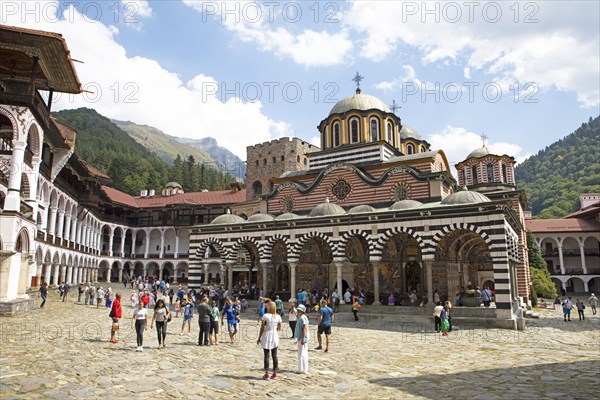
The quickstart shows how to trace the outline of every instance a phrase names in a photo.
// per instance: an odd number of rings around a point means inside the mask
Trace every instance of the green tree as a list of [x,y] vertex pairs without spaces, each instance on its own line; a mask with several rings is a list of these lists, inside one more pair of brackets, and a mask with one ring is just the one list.
[[546,261],[543,258],[538,247],[533,234],[529,231],[527,231],[528,256],[530,273],[533,289],[536,295],[535,297],[536,301],[538,296],[545,298],[552,299],[556,297],[557,293],[555,285],[552,281],[549,274]]

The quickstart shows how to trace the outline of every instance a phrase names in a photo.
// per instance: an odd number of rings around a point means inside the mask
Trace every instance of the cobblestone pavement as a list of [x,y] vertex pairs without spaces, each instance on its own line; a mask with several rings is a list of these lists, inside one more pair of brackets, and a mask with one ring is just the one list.
[[[130,320],[122,321],[119,344],[108,343],[110,324],[107,309],[60,302],[54,294],[45,307],[25,316],[0,319],[0,399],[39,398],[265,398],[357,398],[395,399],[404,398],[444,399],[449,398],[510,399],[559,398],[586,399],[597,398],[600,381],[600,316],[588,316],[585,322],[564,322],[556,311],[542,311],[540,320],[528,320],[526,331],[462,329],[458,326],[446,339],[436,335],[430,327],[377,323],[354,322],[350,314],[340,313],[336,322],[329,353],[315,350],[316,338],[313,331],[309,352],[310,370],[308,375],[295,375],[296,349],[294,340],[282,339],[279,348],[280,373],[277,381],[262,381],[262,349],[256,344],[257,330],[256,321],[249,312],[243,314],[240,339],[231,345],[222,334],[220,346],[197,347],[198,325],[195,317],[190,336],[179,336],[181,317],[170,322],[166,349],[157,349],[156,330],[147,330],[144,340],[144,352],[135,352],[135,337]],[[124,307],[124,314],[129,316],[131,308]],[[285,337],[290,333],[286,323]]]

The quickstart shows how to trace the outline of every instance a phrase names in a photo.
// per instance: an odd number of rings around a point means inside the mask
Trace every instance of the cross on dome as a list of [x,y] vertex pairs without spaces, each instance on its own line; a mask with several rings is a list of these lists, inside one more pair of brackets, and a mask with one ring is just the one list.
[[485,147],[486,145],[486,141],[488,138],[489,137],[484,134],[486,133],[482,133],[480,136],[480,137],[482,141],[482,147]]
[[402,107],[398,104],[397,104],[395,100],[393,100],[391,106],[390,104],[390,109],[394,115],[396,111]]
[[360,86],[360,82],[364,79],[364,77],[360,75],[358,71],[357,71],[355,76],[353,77],[352,81],[354,81],[357,87],[356,91],[357,93],[357,94],[361,92]]

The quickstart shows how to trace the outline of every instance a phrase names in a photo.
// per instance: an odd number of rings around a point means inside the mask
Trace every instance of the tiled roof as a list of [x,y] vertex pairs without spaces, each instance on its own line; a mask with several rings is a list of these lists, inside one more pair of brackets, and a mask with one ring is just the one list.
[[51,121],[53,122],[63,139],[65,144],[66,143],[71,150],[75,144],[76,130],[70,126],[66,124],[61,122],[55,118],[51,116]]
[[532,231],[533,233],[550,232],[587,232],[600,231],[600,223],[591,220],[579,218],[572,218],[570,219],[551,219],[529,220],[525,220],[526,229]]
[[110,200],[116,203],[136,208],[156,208],[174,205],[195,205],[200,206],[226,204],[236,204],[246,201],[246,190],[244,189],[235,192],[230,190],[185,193],[168,196],[157,195],[149,197],[132,196],[110,187],[102,185],[102,189]]
[[600,213],[600,201],[595,203],[594,203],[583,209],[562,217],[564,219],[579,218],[586,217],[584,218],[588,218],[599,215]]

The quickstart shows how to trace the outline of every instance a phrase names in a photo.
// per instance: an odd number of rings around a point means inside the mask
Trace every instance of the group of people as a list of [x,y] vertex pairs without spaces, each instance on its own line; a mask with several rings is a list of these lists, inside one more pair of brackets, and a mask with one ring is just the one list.
[[[571,311],[576,309],[578,313],[579,320],[584,322],[585,318],[585,311],[586,307],[583,301],[577,298],[575,303],[572,302],[571,296],[568,296],[565,300],[561,301],[560,297],[557,296],[554,302],[556,308],[562,309],[564,322],[571,322]],[[588,299],[588,303],[589,303],[592,310],[592,314],[595,315],[597,311],[598,299],[593,292]]]
[[452,305],[450,301],[445,301],[444,305],[438,300],[435,305],[433,313],[434,319],[434,328],[435,332],[441,332],[443,336],[448,336],[448,332],[452,331],[451,314]]

